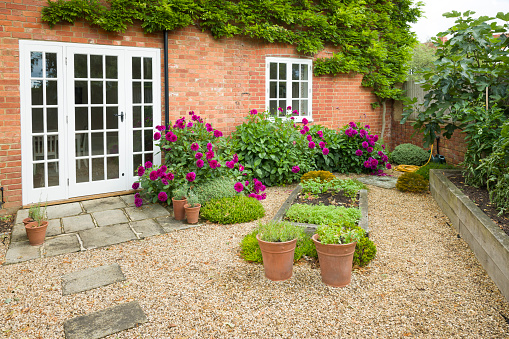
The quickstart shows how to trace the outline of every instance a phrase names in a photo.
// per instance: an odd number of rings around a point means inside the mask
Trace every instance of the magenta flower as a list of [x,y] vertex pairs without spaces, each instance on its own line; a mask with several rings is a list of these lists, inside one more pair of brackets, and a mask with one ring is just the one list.
[[312,136],[311,135],[307,135],[307,139],[308,141],[312,141]]
[[310,128],[308,126],[304,126],[303,128],[307,134],[308,131],[309,133]]
[[345,130],[345,134],[349,137],[352,137],[353,135],[353,130],[350,128],[349,128]]
[[382,145],[382,147],[385,151],[385,145]]
[[137,207],[141,207],[143,205],[143,201],[142,198],[138,197],[136,197],[135,200],[135,206]]
[[350,136],[354,136],[358,134],[358,131],[354,129],[353,129],[351,133],[352,135]]
[[235,153],[232,160],[234,163],[238,163],[239,159],[237,154]]
[[192,143],[191,146],[191,150],[193,151],[197,151],[199,148],[199,144],[195,142],[196,143]]
[[188,129],[189,128],[193,127],[193,123],[191,122],[190,121],[187,125]]
[[323,131],[319,130],[321,131],[317,131],[317,133],[319,137],[319,138],[323,138]]
[[292,172],[294,173],[298,173],[300,170],[299,166],[293,166],[292,168]]
[[301,129],[303,130],[300,130],[300,133],[303,135],[307,134],[306,133],[305,129]]
[[324,156],[325,155],[328,155],[329,153],[329,149],[327,148],[323,148],[322,152]]
[[227,161],[226,164],[227,167],[231,169],[233,169],[235,167],[235,163],[232,161]]
[[392,167],[390,163],[387,163],[386,166],[387,169],[391,169]]
[[388,160],[388,156],[384,154],[381,158],[383,162],[387,162]]
[[235,182],[234,188],[239,194],[244,188],[243,184],[241,182],[237,182],[236,184]]
[[370,129],[370,125],[365,125],[366,130],[367,129]]
[[195,121],[199,120],[199,117],[196,115],[192,115],[192,120]]
[[153,139],[156,140],[160,140],[161,136],[162,135],[158,132],[155,132],[153,136]]
[[170,141],[170,139],[173,134],[174,133],[170,131],[165,134],[165,139],[168,141]]
[[244,184],[245,184],[246,188],[249,184],[249,182],[247,179]]
[[158,195],[158,197],[159,201],[163,202],[166,201],[167,201],[168,197],[166,192],[162,191],[164,192],[160,192]]
[[170,172],[171,173],[167,173],[166,176],[165,176],[167,180],[172,181],[174,178],[174,174]]
[[250,112],[251,115],[256,115],[258,113],[256,109],[252,109]]
[[137,182],[136,182],[132,184],[132,188],[133,190],[137,190],[139,188],[140,184]]
[[357,150],[356,150],[355,154],[358,156],[362,156],[363,155],[363,151],[359,149]]
[[287,110],[291,110],[292,107],[291,106],[287,106]]
[[364,148],[368,148],[369,145],[368,142],[364,141],[363,143],[362,141],[362,147]]
[[165,177],[161,179],[162,184],[165,186],[169,184],[168,179],[167,181],[166,177]]
[[356,129],[357,127],[357,126],[354,122],[350,122],[349,125],[352,129]]
[[147,169],[153,166],[152,162],[148,161],[145,163],[145,168]]
[[316,145],[315,144],[312,140],[310,143],[309,141],[308,147],[311,149],[315,148]]
[[195,158],[197,159],[201,159],[203,156],[204,155],[200,152],[198,152],[195,154]]
[[370,146],[374,146],[375,145],[375,141],[372,139],[368,141],[368,142]]
[[186,174],[186,180],[190,182],[193,182],[196,178],[196,173],[194,172],[190,172]]
[[161,131],[159,132],[164,131],[165,127],[161,125],[158,125],[154,128],[156,128],[156,130]]
[[373,140],[375,142],[377,142],[379,140],[379,136],[378,135],[374,135]]
[[141,165],[138,169],[138,176],[142,176],[145,172],[145,168],[142,166]]
[[224,135],[223,134],[222,132],[218,130],[214,130],[214,137],[218,138]]
[[190,115],[194,115],[195,114],[194,111],[189,111],[188,114]]
[[280,107],[278,107],[278,111],[281,112],[283,112],[283,109]]
[[150,180],[155,181],[159,176],[157,172],[158,171],[152,171],[149,176]]
[[[298,115],[298,111],[297,110],[293,110],[292,113],[294,115]],[[293,116],[292,119],[294,119]]]
[[178,138],[177,135],[173,134],[170,136],[170,137],[169,141],[172,142],[176,142]]
[[322,142],[319,142],[319,147],[323,149],[325,147],[326,143],[324,141],[320,141]]
[[368,154],[369,153],[373,152],[373,147],[368,147],[367,150]]
[[209,165],[211,169],[215,169],[219,167],[219,164],[217,160],[214,159],[209,161]]
[[359,133],[360,136],[364,138],[368,133],[368,132],[364,130],[360,130]]
[[239,166],[239,170],[240,172],[244,171],[244,166],[240,165]]
[[267,196],[267,194],[266,193],[262,193],[260,197],[260,200],[265,200]]
[[210,143],[207,143],[207,149],[208,151],[212,151],[213,147],[214,146]]
[[199,158],[196,162],[196,166],[199,168],[202,168],[204,165],[204,161],[200,159]]
[[208,151],[210,152],[206,152],[206,159],[209,160],[214,158],[215,154],[213,151]]
[[302,121],[303,124],[306,125],[307,125],[309,121],[307,120],[309,119],[303,118]]
[[207,132],[212,132],[213,130],[213,129],[210,123],[208,123],[207,122],[206,127]]

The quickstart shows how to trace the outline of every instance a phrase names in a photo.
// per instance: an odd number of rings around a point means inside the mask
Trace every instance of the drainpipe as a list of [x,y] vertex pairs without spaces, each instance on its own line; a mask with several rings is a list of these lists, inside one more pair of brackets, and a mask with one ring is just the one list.
[[164,125],[167,127],[169,124],[169,81],[168,76],[169,78],[168,69],[168,32],[166,29],[164,32],[164,86],[165,108],[165,120]]

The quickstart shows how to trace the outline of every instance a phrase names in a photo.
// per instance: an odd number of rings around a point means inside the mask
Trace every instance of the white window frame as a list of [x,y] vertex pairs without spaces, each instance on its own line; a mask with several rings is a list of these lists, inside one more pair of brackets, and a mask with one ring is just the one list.
[[[270,63],[286,64],[286,98],[277,99],[280,101],[285,101],[285,107],[283,107],[283,113],[287,113],[285,108],[292,105],[292,111],[296,109],[292,104],[293,100],[302,100],[302,93],[299,94],[299,97],[292,98],[292,82],[307,82],[307,105],[307,111],[305,116],[301,115],[300,106],[297,110],[299,111],[299,116],[294,116],[296,122],[301,122],[305,118],[312,123],[313,119],[313,110],[312,81],[313,77],[312,68],[312,60],[310,59],[289,58],[281,57],[266,57],[266,92],[265,101],[266,111],[270,112],[270,81],[271,83],[270,74]],[[292,80],[292,64],[306,65],[308,69],[308,80]],[[294,115],[288,115],[283,119],[288,119]],[[299,85],[299,92],[303,90]],[[274,79],[272,79],[273,83]]]

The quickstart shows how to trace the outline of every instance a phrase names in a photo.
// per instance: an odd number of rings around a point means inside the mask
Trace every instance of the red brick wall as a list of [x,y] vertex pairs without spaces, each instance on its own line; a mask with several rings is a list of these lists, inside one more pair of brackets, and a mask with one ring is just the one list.
[[[242,123],[249,110],[254,108],[263,111],[265,104],[265,56],[292,57],[301,57],[292,46],[280,44],[270,44],[243,38],[234,38],[218,40],[194,27],[169,32],[169,47],[170,117],[172,121],[192,110],[219,129],[229,133],[234,130],[234,126]],[[20,110],[19,95],[19,39],[27,39],[79,43],[160,48],[163,62],[163,33],[145,35],[138,24],[121,34],[108,33],[82,22],[73,25],[67,24],[57,25],[51,29],[41,21],[41,10],[47,1],[30,1],[13,0],[0,3],[0,185],[4,187],[6,203],[0,214],[18,208],[21,204]],[[372,111],[370,104],[376,100],[369,89],[361,87],[361,75],[317,76],[313,80],[313,117],[315,122],[335,129],[353,120],[370,124],[373,131],[380,131],[382,123],[381,108]],[[391,109],[388,105],[385,141],[390,141],[390,123]],[[321,52],[316,58],[331,55],[329,50]],[[164,77],[163,64],[160,75]]]

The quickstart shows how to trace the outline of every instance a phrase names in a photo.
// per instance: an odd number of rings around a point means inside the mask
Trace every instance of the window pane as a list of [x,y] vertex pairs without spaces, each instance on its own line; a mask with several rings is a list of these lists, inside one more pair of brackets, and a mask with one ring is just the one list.
[[302,65],[301,66],[301,80],[308,80],[308,65],[304,65],[306,64]]
[[36,77],[40,78],[43,76],[42,73],[42,52],[31,52],[31,77]]
[[133,79],[141,79],[141,58],[139,57],[133,57],[132,60],[132,75]]
[[103,97],[103,82],[101,81],[91,81],[91,103],[94,104],[101,104],[104,102]]
[[89,180],[89,159],[78,159],[80,160],[76,160],[76,181],[77,183],[88,182]]
[[87,81],[75,81],[75,104],[87,104],[88,102],[88,92]]
[[153,160],[153,153],[145,153],[144,156],[144,162],[150,161],[151,163],[155,162]]
[[90,55],[90,77],[93,78],[98,78],[102,79],[103,77],[103,59],[102,55]]
[[308,83],[306,82],[302,82],[301,85],[301,97],[304,98],[308,98]]
[[118,132],[108,132],[107,135],[107,154],[119,154],[118,136]]
[[45,187],[45,168],[44,163],[33,164],[33,171],[34,175],[33,182],[33,187],[36,188]]
[[277,98],[277,82],[270,82],[269,97],[272,98]]
[[47,159],[58,159],[58,135],[50,135],[48,136],[47,137]]
[[33,160],[35,161],[40,160],[44,160],[44,146],[45,148],[44,141],[44,136],[33,136],[32,146],[33,150],[32,149],[33,156]]
[[48,108],[47,111],[47,132],[58,132],[58,109],[56,108]]
[[133,82],[133,103],[140,103],[142,102],[141,95],[141,82]]
[[286,98],[286,82],[279,82],[279,98]]
[[40,80],[32,80],[31,83],[31,93],[32,105],[42,105],[43,103],[43,82]]
[[87,78],[87,68],[88,70],[87,61],[87,55],[83,54],[75,54],[74,57],[74,77],[77,78]]
[[295,111],[297,111],[297,114],[293,114],[291,115],[296,116],[300,115],[298,113],[300,107],[299,106],[299,100],[293,100],[292,103],[292,112]]
[[57,81],[46,81],[46,104],[49,105],[57,105],[58,103],[57,90]]
[[277,101],[275,100],[271,100],[269,104],[269,111],[271,115],[273,115],[277,114],[277,106],[278,108]]
[[152,127],[153,125],[153,110],[152,106],[145,106],[144,109],[144,127]]
[[111,79],[118,79],[118,72],[117,57],[115,56],[106,56],[106,78]]
[[91,110],[91,129],[94,130],[98,130],[103,129],[103,108],[101,107],[92,107]]
[[107,179],[115,179],[119,178],[119,157],[108,157],[107,160]]
[[153,137],[152,130],[144,130],[144,151],[152,151],[153,149]]
[[292,82],[292,98],[299,98],[299,82]]
[[[280,100],[279,103],[278,108],[279,116],[285,116],[286,114],[286,101],[284,101]],[[283,110],[279,110],[280,107]]]
[[278,80],[277,79],[277,63],[270,63],[269,69],[270,79]]
[[86,107],[76,107],[75,110],[75,129],[76,131],[83,130],[88,130],[88,108]]
[[133,132],[133,152],[138,152],[142,151],[142,134],[141,130],[136,130],[134,131]]
[[145,82],[144,85],[144,103],[151,103],[153,102],[152,93],[152,82]]
[[292,64],[292,80],[299,80],[299,64]]
[[107,81],[106,84],[106,103],[109,104],[117,104],[118,102],[118,82],[114,81]]
[[49,162],[48,165],[48,185],[49,187],[54,186],[58,186],[59,184],[59,175],[58,162]]
[[91,134],[92,148],[92,155],[104,155],[104,142],[103,133],[93,133]]
[[141,107],[142,106],[133,106],[133,127],[136,128],[142,127]]
[[142,154],[137,154],[133,156],[133,160],[134,176],[138,176],[137,170],[140,165],[142,165]]
[[286,64],[282,63],[279,63],[279,79],[282,80],[286,80]]
[[106,128],[109,129],[118,129],[118,117],[116,116],[118,113],[118,107],[107,107],[106,110]]
[[87,156],[89,155],[88,148],[88,134],[86,133],[75,134],[75,155],[76,157]]
[[92,181],[95,181],[104,180],[104,158],[93,158],[92,161]]
[[308,114],[308,100],[302,100],[301,102],[301,106],[300,115],[303,116],[307,116]]
[[41,108],[33,108],[32,111],[32,133],[43,133],[44,131],[43,118],[43,109]]
[[152,59],[150,58],[145,58],[143,59],[144,73],[144,79],[152,79]]
[[46,53],[46,77],[49,78],[56,78],[57,76],[57,54],[55,53]]

